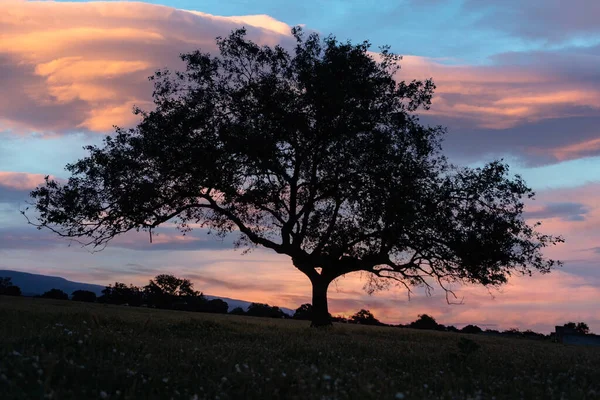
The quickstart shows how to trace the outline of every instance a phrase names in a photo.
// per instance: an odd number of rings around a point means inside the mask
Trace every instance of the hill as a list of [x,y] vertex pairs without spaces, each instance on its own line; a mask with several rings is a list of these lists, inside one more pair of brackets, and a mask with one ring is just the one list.
[[[70,295],[74,290],[86,290],[94,292],[98,297],[106,286],[70,281],[61,277],[43,275],[10,270],[0,270],[0,277],[11,277],[13,284],[20,287],[24,296],[31,296],[40,295],[54,288],[59,289]],[[220,296],[208,295],[204,295],[209,299],[221,299],[228,303],[228,310],[230,311],[239,306],[246,311],[252,302]],[[293,315],[295,311],[281,306],[281,310],[289,315]]]

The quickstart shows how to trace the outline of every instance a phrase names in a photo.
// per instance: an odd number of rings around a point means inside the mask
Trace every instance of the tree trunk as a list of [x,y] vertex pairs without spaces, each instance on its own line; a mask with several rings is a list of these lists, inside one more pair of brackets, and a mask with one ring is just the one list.
[[313,288],[312,305],[312,318],[311,327],[320,327],[331,326],[332,322],[328,311],[327,292],[330,281],[326,280],[319,276],[320,279],[311,280]]

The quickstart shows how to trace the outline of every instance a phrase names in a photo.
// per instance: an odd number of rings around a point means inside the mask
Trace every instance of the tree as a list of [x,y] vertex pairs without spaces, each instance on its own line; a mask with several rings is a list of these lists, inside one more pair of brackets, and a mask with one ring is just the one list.
[[369,325],[384,325],[368,310],[362,309],[359,311],[350,318],[350,322],[358,324]]
[[0,290],[5,289],[10,286],[12,285],[12,278],[10,277],[0,277]]
[[71,296],[71,300],[75,301],[88,302],[95,302],[97,297],[95,293],[90,291],[84,290],[77,290],[73,292]]
[[331,324],[326,295],[332,281],[346,274],[363,271],[370,277],[365,288],[371,293],[394,283],[409,290],[422,285],[429,292],[436,284],[451,295],[449,284],[462,282],[494,287],[505,283],[513,273],[548,272],[560,262],[543,257],[543,249],[564,240],[540,233],[523,218],[524,200],[534,196],[520,176],[511,176],[507,165],[497,160],[479,168],[461,168],[451,165],[440,152],[444,128],[421,125],[416,112],[429,109],[435,85],[432,80],[406,82],[395,80],[401,58],[384,46],[376,57],[371,55],[369,42],[355,44],[313,34],[306,36],[300,28],[292,29],[296,44],[291,52],[280,46],[260,46],[247,39],[243,28],[217,40],[220,56],[197,51],[181,55],[187,70],[175,73],[164,69],[154,74],[154,110],[134,110],[143,120],[133,129],[116,128],[115,135],[106,137],[103,146],[87,146],[87,156],[65,167],[71,175],[66,184],[49,178],[31,193],[36,214],[30,223],[100,250],[114,237],[131,230],[152,232],[163,223],[174,223],[185,233],[197,224],[220,235],[237,234],[236,246],[250,249],[260,246],[290,257],[293,265],[312,282],[313,327]]
[[467,325],[460,330],[462,333],[477,334],[482,332],[482,329],[479,327],[475,325],[470,324],[468,325]]
[[279,307],[261,303],[251,303],[246,311],[246,315],[251,316],[261,317],[276,318],[284,318],[287,316]]
[[236,307],[230,312],[229,313],[229,314],[236,315],[246,315],[246,313],[243,309],[242,307]]
[[562,326],[576,331],[579,333],[584,334],[588,334],[590,331],[589,327],[586,323],[582,322],[577,323],[573,322],[569,322],[565,324]]
[[98,301],[102,303],[122,305],[127,304],[133,306],[138,306],[142,305],[143,299],[143,293],[140,288],[132,285],[128,286],[124,283],[116,282],[114,286],[110,285],[105,288],[102,292],[102,296],[98,297]]
[[41,295],[42,298],[54,299],[61,300],[68,300],[69,298],[68,294],[63,291],[59,289],[54,288],[50,290]]
[[228,303],[221,299],[211,299],[213,300],[209,300],[206,304],[205,312],[216,313],[226,314],[228,311],[228,307],[229,309]]
[[410,328],[429,330],[434,330],[438,329],[439,325],[434,318],[426,314],[420,314],[422,315],[418,315],[418,319],[410,324]]
[[312,305],[308,303],[304,304],[303,304],[298,308],[297,308],[293,316],[294,319],[305,320],[312,320]]
[[0,295],[15,296],[21,296],[21,288],[12,284],[12,279],[9,277],[0,277]]
[[[145,298],[148,303],[159,308],[173,308],[174,304],[178,303],[178,309],[184,309],[187,305],[187,301],[198,296],[198,292],[193,290],[193,284],[187,279],[181,279],[169,274],[161,274],[150,280],[148,285],[143,288]],[[201,307],[205,307],[206,299],[202,296],[200,300],[202,304]]]

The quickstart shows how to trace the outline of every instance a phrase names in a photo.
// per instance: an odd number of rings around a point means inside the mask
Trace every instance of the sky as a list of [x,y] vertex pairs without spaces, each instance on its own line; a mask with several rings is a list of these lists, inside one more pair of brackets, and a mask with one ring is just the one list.
[[493,329],[531,329],[546,333],[568,321],[586,321],[593,331],[600,332],[600,65],[600,2],[549,0],[385,0],[377,2],[348,0],[285,2],[276,1],[168,0],[144,2],[44,2],[0,0],[0,256],[0,268],[61,276],[68,279],[100,284],[118,281],[142,285],[159,272],[190,278],[202,292],[293,308],[310,301],[310,282],[286,257],[259,249],[245,255],[232,248],[232,239],[219,240],[198,230],[183,238],[172,226],[165,226],[150,245],[147,235],[130,233],[116,239],[103,251],[95,253],[28,225],[19,212],[25,208],[29,191],[41,182],[45,174],[67,179],[64,165],[85,155],[82,145],[97,144],[113,132],[113,125],[133,126],[137,121],[131,107],[151,108],[152,85],[146,78],[159,68],[181,68],[178,53],[199,49],[215,52],[214,38],[246,25],[251,39],[262,44],[290,43],[290,28],[295,25],[343,40],[371,41],[374,51],[383,44],[402,56],[400,79],[433,78],[437,86],[431,110],[419,114],[423,123],[448,127],[443,150],[455,164],[476,166],[501,157],[537,192],[536,200],[527,205],[527,220],[543,222],[542,232],[563,235],[567,242],[548,250],[545,255],[563,260],[565,266],[549,274],[513,279],[499,290],[465,286],[456,289],[462,304],[449,306],[441,289],[428,296],[418,290],[410,300],[400,288],[369,295],[364,292],[365,277],[357,273],[337,279],[329,289],[330,312],[349,316],[363,307],[371,310],[382,322],[406,324],[426,312],[443,324],[460,326],[471,323]]

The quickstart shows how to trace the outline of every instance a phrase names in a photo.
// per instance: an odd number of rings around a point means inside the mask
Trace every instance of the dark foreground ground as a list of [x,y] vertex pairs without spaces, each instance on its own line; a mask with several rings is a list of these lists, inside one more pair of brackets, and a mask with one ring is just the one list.
[[600,348],[567,346],[546,342],[394,328],[339,325],[325,331],[309,329],[307,322],[154,310],[27,298],[0,297],[0,399],[142,399],[146,398],[181,399],[460,399],[600,399]]

